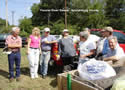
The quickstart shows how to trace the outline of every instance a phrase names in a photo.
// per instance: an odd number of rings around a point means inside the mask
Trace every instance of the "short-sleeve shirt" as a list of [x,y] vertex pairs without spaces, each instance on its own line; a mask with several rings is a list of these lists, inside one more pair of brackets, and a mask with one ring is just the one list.
[[29,38],[31,39],[30,47],[35,48],[39,48],[40,41],[40,37],[36,38],[34,38],[36,37],[32,35],[31,34]]
[[[22,45],[22,40],[20,36],[14,37],[13,35],[9,35],[6,39],[5,45],[6,43],[6,45],[11,44],[17,44]],[[17,47],[10,49],[13,51],[19,51],[21,49],[19,48],[15,48]]]
[[[91,42],[88,40],[87,40],[84,42],[81,41],[79,44],[80,51],[80,55],[85,55],[89,53],[91,52],[89,51],[96,49],[96,47],[93,42]],[[87,58],[86,59],[87,61]]]
[[76,55],[76,51],[74,46],[74,42],[73,42],[72,38],[68,37],[66,38],[64,38],[60,39],[59,44],[59,54],[62,55],[60,56],[64,58],[67,57],[74,57]]
[[101,38],[96,35],[90,34],[87,40],[90,42],[92,42],[95,46],[96,48],[96,44],[99,39]]
[[103,37],[99,39],[97,43],[97,53],[96,51],[97,54],[102,53],[104,42],[106,38],[103,38]]
[[107,55],[107,52],[109,48],[109,44],[108,39],[105,39],[102,52],[104,56],[106,53]]
[[41,46],[42,50],[49,51],[47,50],[51,50],[51,45],[53,44],[46,44],[45,41],[53,41],[57,39],[53,36],[51,35],[47,36],[48,37],[42,36],[41,39],[41,44],[42,42]]

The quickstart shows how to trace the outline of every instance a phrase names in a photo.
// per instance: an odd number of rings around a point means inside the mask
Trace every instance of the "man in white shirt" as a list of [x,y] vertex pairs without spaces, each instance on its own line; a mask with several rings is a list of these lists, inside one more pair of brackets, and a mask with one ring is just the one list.
[[[118,45],[118,42],[117,42],[117,37],[114,36],[112,36],[108,38],[109,46],[110,47],[106,55],[103,56],[104,58],[102,59],[112,65],[112,66],[119,66],[119,64],[123,64],[125,60],[120,58],[123,58],[125,55],[123,49]],[[122,63],[119,63],[122,62]],[[121,66],[121,65],[120,66]]]
[[96,45],[97,41],[101,38],[96,35],[91,34],[90,29],[89,28],[85,28],[84,27],[83,32],[87,32],[88,34],[88,39],[87,40],[91,42],[93,42],[93,43],[95,46],[96,48]]
[[90,59],[92,55],[94,55],[96,47],[95,47],[94,43],[88,40],[89,35],[88,34],[87,32],[80,32],[79,37],[80,35],[80,39],[79,46],[80,52],[79,63],[84,63],[89,60],[89,57]]

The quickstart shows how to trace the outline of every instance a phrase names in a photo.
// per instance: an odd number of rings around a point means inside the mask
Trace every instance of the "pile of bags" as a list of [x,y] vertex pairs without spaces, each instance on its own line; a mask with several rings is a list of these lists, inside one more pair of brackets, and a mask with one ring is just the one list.
[[83,64],[79,64],[78,69],[79,75],[82,79],[91,80],[97,80],[111,77],[116,75],[116,73],[114,69],[111,67],[113,66],[111,66],[107,63],[103,61],[98,61],[94,59],[90,59],[90,60],[86,62]]

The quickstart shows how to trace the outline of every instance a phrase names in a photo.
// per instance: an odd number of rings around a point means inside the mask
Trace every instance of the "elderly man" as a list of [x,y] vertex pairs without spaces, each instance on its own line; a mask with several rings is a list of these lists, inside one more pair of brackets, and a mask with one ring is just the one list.
[[46,27],[48,28],[44,28],[44,36],[41,37],[41,51],[42,51],[40,65],[42,66],[40,67],[41,71],[40,69],[42,77],[45,79],[46,74],[47,76],[48,67],[48,63],[50,59],[51,51],[51,45],[52,43],[56,43],[57,42],[55,37],[51,35],[50,34],[50,28]]
[[[103,60],[107,62],[113,66],[117,66],[121,63],[118,62],[125,62],[123,61],[125,60],[121,61],[121,59],[124,55],[125,56],[123,49],[119,46],[117,41],[117,37],[113,36],[109,37],[108,40],[110,49],[109,47],[107,54],[102,57],[104,57]],[[123,64],[124,63],[122,63],[122,64]]]
[[92,56],[92,54],[93,56],[96,48],[97,47],[93,44],[95,43],[89,40],[88,39],[89,35],[88,32],[83,32],[85,31],[79,33],[80,39],[79,46],[80,52],[79,63],[84,63],[89,60]]
[[9,69],[9,73],[10,77],[8,78],[10,78],[10,82],[12,82],[14,79],[14,63],[15,61],[16,69],[16,80],[19,81],[20,79],[20,66],[21,58],[20,49],[22,46],[22,40],[20,36],[18,36],[20,31],[20,28],[18,27],[13,27],[12,30],[12,35],[9,35],[6,40],[6,44],[9,49],[10,49],[11,53],[9,54],[8,55]]

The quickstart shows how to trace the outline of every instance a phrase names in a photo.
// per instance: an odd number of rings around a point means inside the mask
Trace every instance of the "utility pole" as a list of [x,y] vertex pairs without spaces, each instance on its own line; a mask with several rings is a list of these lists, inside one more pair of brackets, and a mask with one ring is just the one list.
[[48,12],[48,26],[49,28],[50,18],[51,14],[52,13]]
[[12,25],[14,25],[14,17],[15,11],[12,11]]
[[6,6],[6,29],[8,26],[8,0],[6,0],[5,4]]
[[65,0],[65,29],[67,29],[67,0]]

